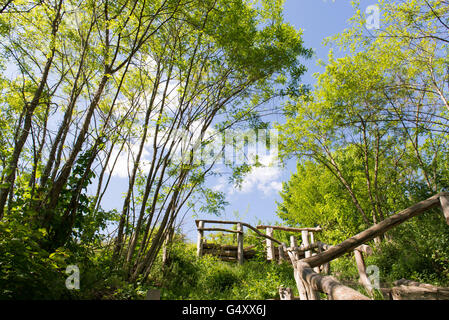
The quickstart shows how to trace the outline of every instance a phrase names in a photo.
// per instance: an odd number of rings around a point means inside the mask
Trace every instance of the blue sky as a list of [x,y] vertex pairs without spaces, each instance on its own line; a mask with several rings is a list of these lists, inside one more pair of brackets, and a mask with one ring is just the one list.
[[[254,225],[261,221],[268,224],[280,221],[276,214],[276,201],[280,201],[279,191],[283,182],[288,181],[290,176],[295,170],[295,161],[291,159],[284,168],[278,167],[258,168],[252,172],[245,178],[242,190],[234,189],[232,185],[226,184],[228,176],[209,181],[209,186],[226,193],[229,204],[221,216],[202,215],[201,218],[209,219],[234,220],[240,220]],[[284,15],[286,20],[298,29],[303,29],[304,46],[315,50],[315,55],[312,59],[305,61],[308,71],[303,78],[303,84],[314,84],[313,74],[323,70],[316,63],[318,59],[326,60],[329,48],[322,45],[322,41],[327,37],[334,35],[349,27],[348,19],[355,13],[350,0],[285,0]],[[120,211],[123,200],[115,195],[125,192],[127,185],[127,178],[114,177],[111,181],[109,193],[106,197],[105,209],[116,208]],[[185,217],[182,224],[182,229],[189,239],[194,240],[196,236],[196,228],[193,216],[189,213]],[[374,0],[361,1],[361,9],[377,3]],[[282,118],[274,117],[270,121],[282,122]]]

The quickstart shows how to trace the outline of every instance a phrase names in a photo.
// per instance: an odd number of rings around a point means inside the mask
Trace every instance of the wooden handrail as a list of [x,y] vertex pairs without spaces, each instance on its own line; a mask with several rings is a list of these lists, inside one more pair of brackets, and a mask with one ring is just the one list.
[[242,223],[238,221],[234,221],[218,220],[204,220],[198,219],[200,220],[195,220],[196,225],[198,226],[201,221],[205,223],[225,224],[235,224]]
[[322,250],[327,250],[332,246],[330,246],[319,241],[316,242],[308,245],[306,245],[302,244],[302,245],[294,247],[287,247],[287,251],[293,251],[299,253],[303,253],[306,251],[314,249],[319,248]]
[[246,227],[252,230],[258,234],[260,236],[271,240],[275,242],[280,245],[282,245],[282,242],[274,238],[262,233],[254,227],[246,223],[237,221],[233,221],[213,220],[195,220],[195,222],[197,225],[198,226],[200,222],[206,223],[225,224],[238,224],[240,223],[241,225]]
[[[300,279],[304,280],[307,284],[312,290],[322,292],[327,294],[330,300],[370,300],[369,298],[355,290],[349,287],[343,285],[334,278],[330,276],[323,276],[314,272],[309,264],[305,263],[303,259],[302,261],[298,261],[295,268],[295,272]],[[309,292],[306,294],[310,297]]]
[[220,228],[198,228],[199,231],[218,231],[234,233],[242,233],[242,231],[228,229]]
[[[356,248],[364,243],[373,239],[383,234],[392,228],[430,209],[442,204],[444,200],[440,200],[440,197],[446,200],[449,196],[449,192],[441,192],[406,209],[396,214],[346,240],[337,245],[331,247],[330,249],[311,257],[304,259],[303,262],[308,263],[312,268],[321,265],[337,258],[344,254],[352,251]],[[445,216],[449,213],[445,211]]]
[[300,232],[304,231],[315,232],[321,232],[322,230],[322,228],[318,226],[319,227],[309,228],[298,228],[294,227],[276,226],[259,225],[255,227],[258,229],[262,229],[271,228],[274,230],[278,230],[294,232]]

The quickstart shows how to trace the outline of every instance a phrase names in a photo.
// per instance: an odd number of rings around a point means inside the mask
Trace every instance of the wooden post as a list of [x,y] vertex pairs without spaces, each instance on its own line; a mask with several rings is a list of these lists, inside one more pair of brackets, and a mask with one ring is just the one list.
[[[320,265],[322,266],[318,266],[313,269],[318,271],[315,272],[319,273],[323,272],[324,274],[324,265]],[[322,247],[319,245],[318,244],[317,251],[319,253],[323,252],[322,251]],[[314,255],[316,254],[315,252]]]
[[241,223],[238,223],[237,226],[237,231],[239,232],[237,235],[237,243],[238,241],[237,248],[237,259],[239,264],[242,265],[244,261],[244,248],[243,246],[244,242],[243,227]]
[[295,281],[297,285],[300,300],[308,300],[307,291],[307,290],[303,281],[300,274],[300,272],[295,266],[294,271],[294,275]]
[[281,263],[286,260],[284,248],[284,244],[278,246],[279,258],[279,264],[283,264]]
[[351,252],[357,247],[364,243],[373,239],[383,234],[392,228],[430,209],[440,205],[440,197],[444,196],[448,197],[449,193],[446,192],[440,193],[418,203],[400,212],[389,217],[375,225],[355,235],[317,255],[309,258],[304,259],[304,262],[308,264],[312,267],[318,266],[335,259],[346,253]]
[[447,223],[449,226],[449,197],[447,196],[440,196],[440,201],[443,212],[444,215]]
[[[310,245],[314,244],[315,243],[314,236],[314,232],[312,231],[308,234],[310,234]],[[313,269],[316,273],[320,273],[320,266],[316,266],[318,267],[314,267]],[[311,256],[313,256],[317,254],[312,251],[311,252]],[[318,248],[317,248],[320,253],[321,251],[319,245]]]
[[359,281],[365,288],[369,293],[371,296],[373,293],[373,288],[371,282],[368,277],[366,273],[366,267],[363,256],[362,252],[356,249],[354,252],[355,259],[360,278]]
[[312,285],[311,285],[307,283],[307,289],[309,300],[321,300],[319,292],[313,289]]
[[308,286],[317,291],[327,293],[329,300],[370,300],[369,298],[363,295],[357,291],[351,288],[345,286],[340,283],[334,278],[330,276],[324,276],[317,274],[311,269],[309,264],[301,261],[296,264],[295,269],[295,279],[297,283],[298,287],[302,286],[297,279],[302,279]]
[[[320,296],[318,292],[312,289],[312,288],[309,283],[306,282],[308,281],[303,280],[303,282],[307,291],[308,300],[320,300]],[[302,245],[306,247],[310,245],[309,238],[309,231],[305,230],[304,229],[301,233],[302,241]],[[307,250],[306,252],[305,250],[305,258],[307,258],[311,256],[312,255],[312,251],[311,250]]]
[[[275,259],[275,250],[273,245],[273,241],[270,239],[266,239],[267,253],[267,260],[271,261]],[[273,228],[269,227],[267,228],[266,229],[266,234],[271,237],[273,236]]]
[[[299,245],[297,245],[297,240],[295,236],[293,235],[291,235],[290,238],[290,248],[295,248]],[[300,259],[299,258],[297,251],[294,251],[294,256],[295,254],[296,259]]]
[[296,237],[292,235],[291,237],[290,235],[290,247],[293,248],[297,247],[297,242]]
[[197,255],[198,257],[202,257],[203,253],[203,235],[204,221],[199,221],[198,226],[198,230],[197,247]]
[[294,277],[297,284],[298,292],[299,292],[300,300],[320,300],[320,296],[319,292],[314,290],[314,289],[311,285],[303,276],[301,270],[301,262],[297,261],[295,266],[294,269]]
[[[302,231],[301,233],[302,239],[302,243],[304,246],[308,246],[310,245],[308,236],[309,234],[309,232],[307,231]],[[305,258],[309,258],[311,255],[311,250],[307,250],[305,253]]]
[[285,288],[281,286],[280,285],[279,290],[280,300],[293,300],[293,292],[291,288]]
[[330,274],[330,263],[329,262],[325,263],[322,267],[323,267],[322,269],[322,273],[328,275]]

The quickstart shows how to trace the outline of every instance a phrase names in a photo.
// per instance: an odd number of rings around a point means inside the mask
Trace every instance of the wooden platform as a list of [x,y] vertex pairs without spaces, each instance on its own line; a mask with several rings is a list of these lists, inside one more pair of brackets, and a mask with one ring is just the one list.
[[[203,255],[213,255],[224,261],[238,261],[238,246],[232,245],[222,245],[214,243],[203,243]],[[249,260],[254,258],[257,252],[253,248],[256,246],[248,246],[243,249],[244,259]]]

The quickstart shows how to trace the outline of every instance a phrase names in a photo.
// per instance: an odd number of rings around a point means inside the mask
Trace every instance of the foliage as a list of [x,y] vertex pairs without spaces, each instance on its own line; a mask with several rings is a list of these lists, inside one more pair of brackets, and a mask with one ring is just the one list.
[[65,279],[64,272],[68,255],[66,251],[61,249],[52,253],[51,254],[40,247],[39,242],[45,234],[45,229],[34,231],[20,223],[14,222],[8,224],[2,221],[0,227],[0,299],[53,299],[70,298],[69,292],[65,287]]
[[443,286],[448,286],[449,282],[449,270],[448,266],[449,256],[449,230],[440,210],[432,210],[407,222],[391,231],[391,234],[394,241],[388,241],[382,244],[377,253],[372,259],[371,263],[375,264],[380,268],[381,276],[385,282],[393,282],[401,278]]
[[281,265],[268,263],[264,261],[247,261],[241,266],[234,263],[223,262],[212,256],[206,255],[198,260],[194,246],[179,242],[173,245],[170,257],[169,266],[165,266],[162,273],[153,272],[149,281],[160,285],[162,292],[162,299],[197,299],[202,300],[241,299],[267,299],[277,297],[279,286],[296,287],[292,274],[292,266],[285,263]]
[[[381,29],[370,31],[365,30],[366,19],[358,1],[354,1],[355,11],[350,28],[325,40],[328,44],[344,52],[338,56],[330,49],[327,62],[320,62],[326,71],[316,75],[316,85],[309,94],[300,97],[285,106],[286,123],[278,126],[280,133],[280,151],[284,159],[293,158],[297,159],[297,171],[283,187],[282,200],[278,205],[278,215],[291,226],[305,226],[319,224],[324,228],[323,241],[336,244],[397,212],[448,188],[448,150],[449,106],[447,102],[447,25],[448,11],[445,1],[424,1],[407,0],[398,2],[380,1],[379,6],[382,13]],[[381,267],[385,279],[411,278],[429,282],[446,281],[448,272],[441,261],[447,261],[448,230],[440,214],[427,213],[391,231],[372,260]],[[342,261],[340,266],[344,273],[350,274],[345,265]]]

